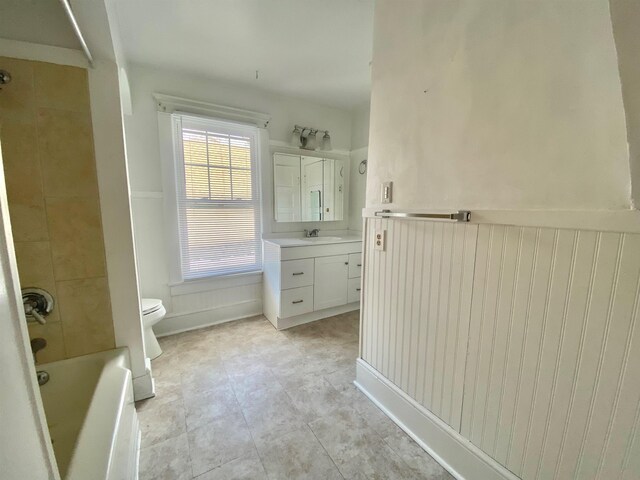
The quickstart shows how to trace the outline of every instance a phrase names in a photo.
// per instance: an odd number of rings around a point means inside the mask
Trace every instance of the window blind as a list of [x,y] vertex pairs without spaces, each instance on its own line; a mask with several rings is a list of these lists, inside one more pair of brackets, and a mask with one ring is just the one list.
[[173,114],[175,142],[176,184],[181,271],[184,280],[221,275],[257,271],[262,268],[261,227],[261,208],[257,158],[257,127],[177,114]]

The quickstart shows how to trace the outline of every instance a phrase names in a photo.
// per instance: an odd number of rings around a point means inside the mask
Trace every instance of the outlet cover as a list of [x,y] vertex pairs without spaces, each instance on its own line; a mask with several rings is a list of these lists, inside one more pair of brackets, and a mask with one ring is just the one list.
[[375,244],[374,246],[375,250],[381,251],[385,251],[385,244],[386,230],[379,230],[375,232],[375,238],[374,240]]
[[381,186],[381,203],[385,204],[392,203],[392,192],[393,182],[389,181],[390,182],[383,182]]

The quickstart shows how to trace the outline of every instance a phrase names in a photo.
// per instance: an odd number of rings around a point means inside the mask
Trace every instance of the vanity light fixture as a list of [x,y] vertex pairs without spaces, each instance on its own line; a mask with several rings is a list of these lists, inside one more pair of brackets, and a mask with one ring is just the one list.
[[[292,135],[291,142],[293,146],[307,150],[316,150],[320,145],[320,150],[332,150],[331,139],[328,131],[303,126],[295,125],[291,135]],[[325,132],[320,142],[318,142],[317,136],[318,132]]]

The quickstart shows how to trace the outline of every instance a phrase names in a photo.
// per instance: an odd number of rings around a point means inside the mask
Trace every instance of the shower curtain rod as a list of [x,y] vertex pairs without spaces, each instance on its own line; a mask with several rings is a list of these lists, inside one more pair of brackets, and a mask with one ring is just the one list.
[[95,66],[94,65],[94,61],[91,53],[86,43],[69,2],[69,0],[59,0],[71,24],[75,34],[81,45],[83,51],[91,67]]

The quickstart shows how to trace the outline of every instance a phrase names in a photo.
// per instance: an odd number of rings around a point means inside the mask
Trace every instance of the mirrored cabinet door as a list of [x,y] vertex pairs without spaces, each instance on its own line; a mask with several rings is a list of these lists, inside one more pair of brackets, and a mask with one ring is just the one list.
[[275,214],[277,222],[297,222],[301,221],[300,161],[300,157],[280,154],[274,154],[274,183],[275,205]]
[[281,222],[305,222],[338,221],[344,218],[345,191],[346,179],[345,175],[346,167],[344,160],[276,153],[274,157],[274,201],[276,221]]

